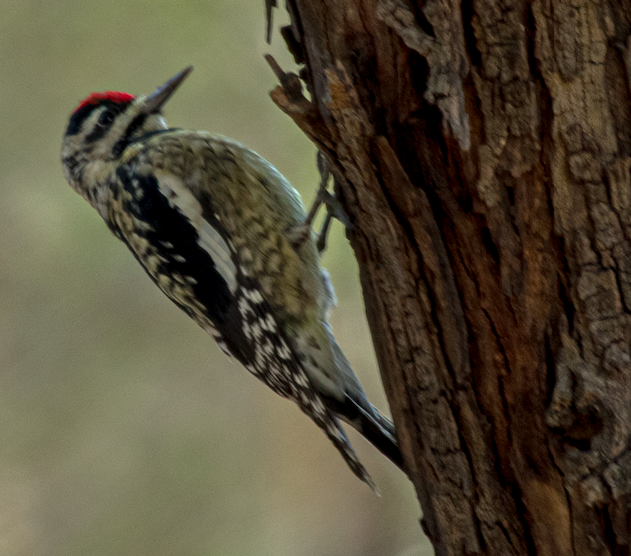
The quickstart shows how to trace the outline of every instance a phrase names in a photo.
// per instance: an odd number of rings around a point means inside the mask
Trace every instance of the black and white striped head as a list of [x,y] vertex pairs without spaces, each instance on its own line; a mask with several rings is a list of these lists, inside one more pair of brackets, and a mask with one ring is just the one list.
[[101,180],[112,171],[112,165],[116,163],[127,147],[137,138],[147,133],[168,128],[161,114],[162,107],[192,70],[189,66],[164,84],[149,96],[134,96],[127,93],[110,91],[92,94],[82,101],[72,114],[65,132],[62,148],[62,162],[66,179],[75,190],[93,204],[95,189]]

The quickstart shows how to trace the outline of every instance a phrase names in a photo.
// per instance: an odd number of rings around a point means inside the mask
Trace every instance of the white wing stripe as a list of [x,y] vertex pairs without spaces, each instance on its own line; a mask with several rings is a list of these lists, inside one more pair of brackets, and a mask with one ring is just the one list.
[[198,243],[212,258],[218,270],[226,282],[232,293],[236,291],[237,285],[236,276],[237,270],[231,256],[230,250],[226,242],[221,236],[206,220],[202,218],[198,230],[199,237]]
[[219,272],[233,294],[237,290],[236,267],[232,260],[229,246],[217,231],[202,216],[203,210],[201,204],[189,189],[184,185],[180,179],[172,175],[161,172],[156,172],[159,189],[168,200],[170,205],[178,208],[186,217],[198,232],[198,245],[210,255]]

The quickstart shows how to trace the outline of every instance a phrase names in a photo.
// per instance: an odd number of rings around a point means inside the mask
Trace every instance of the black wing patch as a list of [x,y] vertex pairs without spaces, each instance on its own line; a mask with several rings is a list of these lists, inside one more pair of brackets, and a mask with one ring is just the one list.
[[[123,166],[117,170],[117,175],[124,187],[131,196],[131,200],[124,201],[124,208],[146,225],[135,232],[146,238],[149,244],[165,262],[159,264],[157,272],[162,275],[187,277],[196,298],[206,309],[208,317],[216,326],[225,320],[234,299],[226,282],[217,269],[215,263],[209,253],[198,245],[198,233],[185,215],[170,205],[168,200],[159,190],[157,179],[153,176],[133,176],[133,170]],[[146,267],[141,254],[135,252],[128,242],[123,238],[142,265]],[[192,309],[179,305],[191,316]],[[157,281],[157,277],[150,274],[151,278]]]

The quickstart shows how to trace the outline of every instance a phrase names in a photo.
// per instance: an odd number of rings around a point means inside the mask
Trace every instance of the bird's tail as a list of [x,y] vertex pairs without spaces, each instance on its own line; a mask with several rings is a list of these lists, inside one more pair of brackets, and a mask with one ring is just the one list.
[[404,470],[403,460],[396,437],[394,423],[382,414],[364,398],[362,406],[353,399],[348,400],[358,409],[354,420],[348,420],[349,424],[352,426],[389,459],[402,470]]
[[351,470],[358,478],[364,482],[379,496],[379,491],[366,469],[359,460],[347,437],[345,432],[337,419],[332,414],[329,422],[318,423],[338,450]]
[[350,364],[333,336],[329,324],[325,328],[329,340],[332,354],[339,372],[343,380],[344,398],[340,400],[331,395],[328,400],[328,406],[338,417],[353,427],[398,467],[404,471],[403,459],[398,446],[395,429],[393,422],[382,414],[368,401],[362,387],[352,369]]
[[329,400],[329,408],[341,419],[353,427],[383,454],[402,470],[404,470],[403,459],[397,443],[394,423],[382,414],[363,397],[358,399],[348,393],[343,403],[333,400]]

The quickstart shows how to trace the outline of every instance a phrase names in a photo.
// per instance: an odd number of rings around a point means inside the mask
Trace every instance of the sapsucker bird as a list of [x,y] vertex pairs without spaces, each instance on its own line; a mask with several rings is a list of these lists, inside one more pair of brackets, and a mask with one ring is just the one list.
[[238,143],[220,135],[168,128],[160,110],[191,70],[190,66],[146,97],[117,92],[93,93],[80,103],[71,116],[63,139],[62,162],[67,180],[99,213],[113,233],[124,242],[160,289],[219,343],[220,347],[281,396],[292,399],[329,437],[355,474],[372,487],[372,481],[350,445],[338,418],[350,424],[400,467],[401,457],[395,438],[393,425],[370,404],[343,353],[334,338],[327,317],[336,297],[311,236],[297,244],[291,240],[305,223],[305,210],[299,194],[270,163]]

